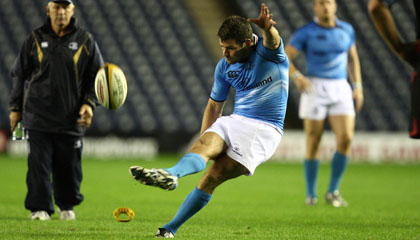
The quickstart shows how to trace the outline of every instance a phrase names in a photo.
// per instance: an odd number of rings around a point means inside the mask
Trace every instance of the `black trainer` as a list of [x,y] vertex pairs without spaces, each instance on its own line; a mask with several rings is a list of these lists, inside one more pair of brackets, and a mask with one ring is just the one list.
[[158,238],[174,238],[174,234],[168,230],[164,228],[159,228],[157,233],[156,236]]
[[168,191],[173,190],[177,187],[177,182],[178,178],[175,176],[170,175],[168,172],[162,169],[148,169],[143,167],[137,166],[132,166],[129,170],[130,174],[132,175],[134,179],[143,184],[158,187]]

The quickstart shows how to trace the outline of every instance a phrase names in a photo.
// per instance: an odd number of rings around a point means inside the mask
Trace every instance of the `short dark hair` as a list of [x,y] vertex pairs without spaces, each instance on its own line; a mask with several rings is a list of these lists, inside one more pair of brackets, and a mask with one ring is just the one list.
[[238,44],[242,44],[247,39],[252,39],[252,32],[253,34],[252,28],[249,22],[245,18],[238,16],[233,15],[229,17],[224,21],[219,29],[217,34],[221,41],[225,41],[231,39],[235,40]]

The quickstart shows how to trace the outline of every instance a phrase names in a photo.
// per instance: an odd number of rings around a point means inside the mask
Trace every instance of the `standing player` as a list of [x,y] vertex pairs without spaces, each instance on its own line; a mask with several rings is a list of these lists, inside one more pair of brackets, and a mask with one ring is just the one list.
[[[187,197],[175,216],[170,222],[158,230],[157,237],[172,238],[180,226],[209,202],[216,187],[225,181],[243,175],[252,175],[256,167],[270,158],[281,140],[288,96],[288,60],[283,47],[282,41],[268,8],[262,3],[260,14],[257,19],[247,19],[237,16],[228,17],[223,23],[218,32],[219,42],[223,52],[224,58],[219,61],[215,70],[215,79],[212,91],[203,118],[200,138],[192,147],[189,153],[182,158],[174,167],[166,169],[147,169],[135,166],[130,168],[130,172],[135,179],[144,184],[155,186],[168,190],[175,190],[179,178],[191,174],[202,171],[210,159],[215,161],[201,179],[198,185]],[[231,86],[236,90],[234,114],[221,117],[224,102],[228,95]],[[252,22],[262,29],[263,38],[253,35],[251,26],[248,21]]]
[[[352,98],[356,99],[356,110],[360,110],[363,103],[363,98],[360,67],[355,41],[354,31],[351,25],[336,18],[336,0],[314,0],[313,9],[316,16],[315,20],[298,29],[293,35],[285,50],[291,60],[301,51],[305,52],[307,70],[305,75],[301,74],[291,61],[289,74],[301,93],[299,116],[303,119],[306,138],[306,150],[304,164],[304,168],[307,191],[306,204],[311,205],[317,204],[316,184],[319,165],[319,147],[324,127],[324,122],[327,117],[329,122],[336,137],[337,148],[332,160],[330,184],[326,196],[326,202],[336,207],[347,206],[347,202],[342,198],[338,190],[339,184],[346,167],[355,125],[355,112]],[[347,80],[347,70],[353,86],[353,92]]]
[[411,80],[411,115],[409,120],[410,132],[410,137],[416,139],[420,139],[420,78],[419,74],[420,70],[420,2],[417,0],[412,0],[415,8],[417,24],[416,22],[417,42],[413,42],[405,43],[400,37],[390,10],[391,5],[398,0],[369,0],[369,13],[378,31],[393,51],[404,60],[412,66],[415,70],[413,73]]
[[25,207],[32,212],[31,219],[50,220],[50,215],[54,213],[53,197],[59,209],[60,219],[65,220],[76,220],[73,207],[83,202],[83,195],[79,192],[82,179],[81,159],[82,151],[82,137],[86,128],[90,126],[96,101],[94,86],[95,75],[103,62],[102,56],[96,43],[91,34],[78,26],[73,16],[75,7],[71,0],[50,0],[46,8],[48,16],[43,26],[33,31],[25,41],[12,70],[13,86],[10,102],[10,123],[12,132],[17,124],[23,117],[23,124],[28,131],[29,139],[27,183],[28,190],[25,202]]

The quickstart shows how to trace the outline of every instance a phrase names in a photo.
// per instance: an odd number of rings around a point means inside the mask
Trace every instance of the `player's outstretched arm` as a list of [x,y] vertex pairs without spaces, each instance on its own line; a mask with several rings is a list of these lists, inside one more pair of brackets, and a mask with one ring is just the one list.
[[363,105],[364,99],[363,93],[362,82],[360,63],[356,47],[357,46],[353,45],[352,46],[349,51],[348,64],[348,70],[350,81],[353,85],[353,98],[355,99],[356,103],[356,111],[360,111]]
[[273,26],[277,23],[272,19],[273,16],[269,11],[268,7],[263,3],[262,3],[259,17],[255,19],[253,18],[248,19],[248,21],[253,23],[255,24],[262,29],[263,39],[263,46],[269,49],[276,49],[280,46],[281,42],[281,39],[278,30]]
[[312,86],[310,82],[296,67],[293,62],[293,58],[298,55],[298,49],[295,48],[291,45],[289,44],[285,46],[285,51],[290,61],[289,62],[289,76],[290,80],[294,82],[300,93],[305,93],[309,94],[313,91]]
[[206,107],[203,115],[202,124],[201,128],[200,135],[202,135],[204,131],[214,123],[217,119],[217,118],[221,116],[223,110],[224,104],[224,102],[219,102],[215,101],[210,98]]
[[414,67],[415,53],[416,43],[404,43],[400,36],[395,24],[393,17],[389,8],[382,4],[383,0],[369,0],[368,10],[369,14],[376,28],[380,34],[392,50],[398,54],[402,59],[406,61]]

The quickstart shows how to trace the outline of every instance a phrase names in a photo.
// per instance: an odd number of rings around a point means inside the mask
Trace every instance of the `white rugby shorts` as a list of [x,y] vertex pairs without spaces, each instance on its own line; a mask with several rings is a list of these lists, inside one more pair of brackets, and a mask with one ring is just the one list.
[[338,115],[355,116],[355,110],[352,95],[352,90],[350,85],[346,79],[337,79],[331,80],[316,78],[309,78],[313,87],[313,91],[309,94],[303,93],[301,94],[299,108],[299,117],[302,119],[322,120],[329,116]]
[[203,134],[207,132],[213,132],[219,135],[224,140],[227,145],[226,155],[238,162],[247,168],[249,173],[245,175],[250,176],[254,174],[256,167],[271,158],[280,142],[282,135],[282,131],[274,125],[258,120],[249,118],[234,114],[218,118],[215,123],[206,130]]

